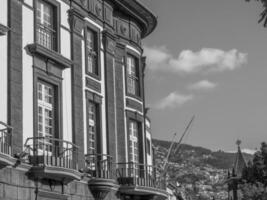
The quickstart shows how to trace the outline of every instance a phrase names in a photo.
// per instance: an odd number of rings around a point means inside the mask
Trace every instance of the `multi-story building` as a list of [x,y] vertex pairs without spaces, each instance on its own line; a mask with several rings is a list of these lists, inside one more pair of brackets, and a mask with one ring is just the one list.
[[138,199],[167,198],[164,177],[156,176],[156,171],[152,161],[151,134],[145,126],[150,126],[150,121],[145,120],[144,78],[145,60],[141,44],[141,40],[150,34],[156,26],[157,20],[154,14],[137,0],[1,0],[0,13],[0,145],[0,199],[12,200],[23,199],[47,199]]

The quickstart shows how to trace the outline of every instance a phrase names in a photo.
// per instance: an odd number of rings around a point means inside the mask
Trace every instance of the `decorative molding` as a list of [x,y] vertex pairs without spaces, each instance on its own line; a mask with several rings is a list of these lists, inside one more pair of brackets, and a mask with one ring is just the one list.
[[141,4],[139,0],[123,0],[125,1],[117,0],[113,0],[114,3],[121,7],[121,11],[122,10],[126,13],[131,13],[133,14],[135,19],[142,28],[141,37],[143,38],[150,34],[156,28],[157,24],[157,18],[148,8],[144,7],[142,3]]
[[97,3],[95,5],[95,12],[98,17],[102,17],[102,8],[101,4]]
[[120,27],[120,31],[123,36],[126,36],[127,28],[124,24],[121,24]]
[[66,58],[60,54],[54,51],[48,49],[44,47],[43,46],[36,43],[32,44],[30,44],[26,46],[26,50],[32,55],[38,55],[43,57],[48,60],[50,60],[55,63],[57,63],[60,67],[64,69],[65,68],[70,68],[72,64],[72,61]]
[[99,95],[90,91],[86,90],[86,98],[89,100],[99,104],[102,104],[102,96]]
[[82,6],[87,7],[87,2],[89,1],[85,0],[80,0]]
[[143,105],[135,101],[128,98],[126,98],[126,106],[132,108],[141,112],[143,112]]
[[73,8],[68,11],[69,13],[69,22],[71,29],[75,33],[81,36],[82,36],[82,32],[84,28],[84,19],[83,21],[84,16],[77,10],[74,8]]
[[94,179],[90,181],[89,180],[88,184],[91,191],[93,195],[96,200],[104,200],[108,193],[113,190],[117,191],[119,187],[116,182],[115,180],[111,179]]
[[144,119],[144,116],[140,115],[137,111],[135,112],[127,110],[126,109],[126,114],[127,118],[130,118],[135,120],[141,123],[143,123]]
[[99,82],[95,81],[92,79],[88,77],[86,77],[86,87],[87,87],[96,91],[99,93],[101,93],[101,84]]
[[[40,179],[50,179],[58,181],[62,181],[65,185],[66,184],[74,180],[81,180],[81,173],[76,170],[72,169],[59,167],[49,166],[33,166],[30,170],[29,176]],[[34,159],[39,159],[37,158],[36,158]]]

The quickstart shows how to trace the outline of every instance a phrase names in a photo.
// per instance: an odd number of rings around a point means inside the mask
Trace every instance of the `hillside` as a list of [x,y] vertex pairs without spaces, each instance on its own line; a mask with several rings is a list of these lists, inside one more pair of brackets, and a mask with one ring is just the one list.
[[[219,200],[223,200],[227,198],[227,186],[222,184],[227,177],[227,171],[232,168],[235,158],[235,153],[230,153],[222,151],[212,151],[206,148],[193,146],[186,144],[182,144],[177,152],[172,152],[168,164],[168,172],[167,170],[168,177],[171,182],[179,182],[181,191],[185,195],[189,195],[191,199],[199,199],[208,200],[214,197]],[[163,162],[167,155],[168,150],[171,143],[169,141],[165,141],[153,139],[153,144],[155,148],[155,160],[158,167],[162,167]],[[247,161],[252,159],[252,155],[248,154],[244,154],[244,156]]]

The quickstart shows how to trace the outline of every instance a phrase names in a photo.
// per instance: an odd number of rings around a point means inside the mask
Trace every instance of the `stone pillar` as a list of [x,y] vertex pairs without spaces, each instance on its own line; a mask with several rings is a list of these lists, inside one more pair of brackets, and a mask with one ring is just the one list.
[[83,49],[82,42],[83,38],[82,32],[84,28],[84,23],[83,18],[76,9],[71,9],[69,12],[69,19],[71,27],[71,57],[73,62],[72,69],[72,108],[73,139],[73,143],[79,146],[78,157],[78,163],[79,169],[84,167],[84,128],[83,110],[87,108],[83,108],[83,92],[82,61],[83,57],[82,56],[82,47]]
[[105,90],[105,94],[106,100],[105,104],[106,108],[106,116],[107,144],[108,154],[112,156],[113,160],[113,162],[117,162],[117,151],[116,146],[117,148],[116,140],[117,136],[116,123],[116,113],[115,108],[116,110],[115,78],[115,68],[114,64],[115,54],[115,40],[114,35],[107,31],[103,32],[104,54],[104,58]]
[[10,0],[8,6],[9,11],[8,14],[8,25],[11,29],[8,34],[8,124],[13,127],[12,140],[12,144],[13,154],[22,152],[23,147],[23,123],[22,119],[23,113],[23,106],[22,87],[23,83],[22,76],[22,49],[23,51],[22,44],[22,5],[19,1],[15,0]]

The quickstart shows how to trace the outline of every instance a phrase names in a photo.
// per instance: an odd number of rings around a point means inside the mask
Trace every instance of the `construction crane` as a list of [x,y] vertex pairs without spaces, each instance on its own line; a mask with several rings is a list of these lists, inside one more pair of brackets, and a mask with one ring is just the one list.
[[[173,147],[174,145],[176,134],[175,132],[174,134],[171,145],[170,145],[167,156],[164,163],[162,168],[163,170],[161,174],[164,175],[165,175],[168,168],[167,165],[169,158],[170,155]],[[180,149],[181,145],[181,143],[184,137],[188,131],[190,127],[191,127],[193,122],[195,118],[195,115],[194,115],[189,122],[184,131],[181,137],[178,142],[177,146],[174,152],[176,152]]]

